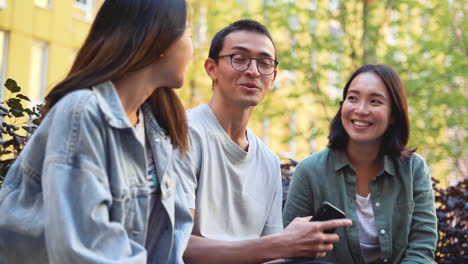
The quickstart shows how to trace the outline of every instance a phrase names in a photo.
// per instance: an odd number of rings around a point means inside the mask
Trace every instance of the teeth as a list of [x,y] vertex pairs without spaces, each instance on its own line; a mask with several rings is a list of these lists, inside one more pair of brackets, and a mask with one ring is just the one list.
[[370,126],[371,124],[371,123],[359,121],[353,121],[354,124],[360,126]]

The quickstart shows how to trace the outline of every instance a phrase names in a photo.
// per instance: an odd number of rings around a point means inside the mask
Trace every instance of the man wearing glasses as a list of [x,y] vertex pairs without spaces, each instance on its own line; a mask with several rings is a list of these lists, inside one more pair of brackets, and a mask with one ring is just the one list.
[[276,77],[278,64],[276,48],[269,32],[264,26],[254,20],[240,20],[228,26],[217,33],[212,41],[208,58],[205,62],[205,70],[213,82],[213,95],[210,101],[187,112],[190,127],[191,149],[186,156],[175,155],[174,168],[184,188],[188,202],[194,216],[194,226],[191,238],[184,257],[187,263],[259,263],[279,258],[302,257],[313,257],[325,254],[339,238],[336,234],[324,234],[322,230],[348,225],[351,221],[337,220],[320,223],[309,222],[307,217],[295,219],[283,232],[282,215],[282,189],[279,158],[265,146],[247,126],[254,107],[259,104],[271,88]]

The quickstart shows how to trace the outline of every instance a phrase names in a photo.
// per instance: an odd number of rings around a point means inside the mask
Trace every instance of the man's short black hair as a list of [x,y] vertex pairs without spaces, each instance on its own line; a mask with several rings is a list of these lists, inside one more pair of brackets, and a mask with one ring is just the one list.
[[216,34],[212,40],[209,52],[209,58],[216,60],[219,58],[219,54],[222,49],[224,45],[224,41],[227,35],[233,32],[238,31],[242,31],[242,30],[254,32],[265,35],[270,39],[275,49],[275,60],[277,60],[277,55],[276,46],[272,38],[270,33],[265,26],[258,22],[254,20],[248,19],[243,19],[235,22],[229,25],[218,32]]

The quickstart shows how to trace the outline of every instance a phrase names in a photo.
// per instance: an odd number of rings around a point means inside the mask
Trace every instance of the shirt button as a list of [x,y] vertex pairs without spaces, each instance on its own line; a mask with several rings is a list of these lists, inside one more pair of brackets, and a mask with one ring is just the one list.
[[379,201],[378,203],[377,201],[375,204],[376,207],[379,207],[380,205]]
[[383,262],[385,263],[389,260],[386,259],[384,259]]
[[159,137],[158,139],[157,137],[155,140],[156,143],[159,143],[160,141]]
[[380,233],[383,234],[385,234],[385,230],[383,229],[381,229]]

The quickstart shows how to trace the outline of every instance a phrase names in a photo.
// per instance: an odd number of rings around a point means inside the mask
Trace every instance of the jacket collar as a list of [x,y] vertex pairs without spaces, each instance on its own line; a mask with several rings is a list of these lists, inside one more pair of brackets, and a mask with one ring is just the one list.
[[[334,168],[336,172],[337,171],[345,167],[346,166],[350,166],[351,168],[351,165],[348,159],[345,151],[341,150],[331,150],[333,154],[335,162]],[[381,175],[384,171],[391,175],[395,175],[395,168],[393,163],[391,159],[388,155],[384,155],[384,162],[383,171],[382,169],[379,171],[377,175]]]
[[122,105],[116,89],[114,85],[111,81],[107,81],[96,85],[92,87],[93,92],[95,93],[98,101],[98,104],[104,115],[106,119],[110,125],[116,128],[130,128],[132,127],[126,115]]
[[141,106],[141,111],[143,112],[145,123],[145,127],[151,126],[150,127],[152,132],[156,132],[160,136],[167,137],[168,135],[167,131],[159,125],[152,112],[150,104],[146,102]]

